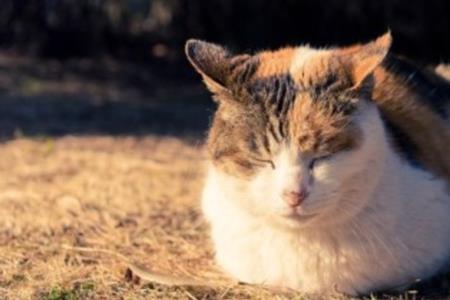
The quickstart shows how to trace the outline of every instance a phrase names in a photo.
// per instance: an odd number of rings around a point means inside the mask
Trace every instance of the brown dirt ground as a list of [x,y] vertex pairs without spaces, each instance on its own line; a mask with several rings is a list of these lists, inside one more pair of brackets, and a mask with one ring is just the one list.
[[[212,260],[213,252],[208,236],[208,228],[199,211],[199,197],[203,180],[205,157],[201,142],[206,123],[195,123],[196,118],[208,118],[210,106],[201,102],[196,106],[183,106],[175,100],[173,94],[204,97],[198,86],[176,86],[176,92],[153,92],[150,104],[131,88],[121,90],[111,79],[93,82],[84,76],[68,75],[45,78],[38,72],[46,68],[60,68],[49,63],[36,67],[34,61],[14,61],[0,56],[0,84],[3,89],[0,125],[3,127],[0,151],[0,300],[35,299],[51,300],[96,299],[318,299],[291,292],[276,293],[265,288],[234,284],[220,273]],[[88,247],[111,250],[122,254],[146,269],[167,274],[185,276],[220,282],[221,287],[169,287],[143,281],[130,275],[124,262],[109,254],[92,252],[87,253],[70,250],[66,246]],[[102,109],[96,111],[99,115],[85,121],[79,107],[84,107],[88,112],[98,106],[98,101]],[[73,97],[69,106],[60,106],[55,99],[62,99]],[[410,291],[395,299],[415,299],[415,291]],[[143,112],[153,115],[151,119],[144,119]],[[112,110],[110,114],[104,115],[104,107]],[[127,106],[120,104],[125,97]],[[175,130],[164,130],[172,125]],[[30,74],[27,67],[35,71]]]

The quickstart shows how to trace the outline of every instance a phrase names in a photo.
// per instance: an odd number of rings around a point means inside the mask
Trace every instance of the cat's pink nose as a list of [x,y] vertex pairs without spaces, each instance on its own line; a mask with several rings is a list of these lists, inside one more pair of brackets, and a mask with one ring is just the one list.
[[298,192],[292,191],[287,191],[283,193],[283,198],[286,203],[293,208],[298,206],[306,199],[308,195],[308,191],[306,189],[302,189]]

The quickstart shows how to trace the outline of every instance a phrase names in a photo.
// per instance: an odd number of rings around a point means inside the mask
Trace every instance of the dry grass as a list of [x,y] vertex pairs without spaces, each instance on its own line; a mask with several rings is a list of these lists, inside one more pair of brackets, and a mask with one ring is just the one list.
[[[92,131],[80,126],[81,135],[54,135],[48,138],[22,137],[5,140],[0,146],[0,300],[32,299],[51,300],[96,299],[318,299],[291,292],[274,292],[262,287],[235,284],[221,274],[212,260],[213,252],[208,236],[208,228],[199,211],[199,199],[203,178],[205,158],[201,143],[188,142],[182,136],[156,134],[112,136],[104,135],[92,135]],[[146,269],[167,274],[193,277],[220,282],[220,287],[169,287],[137,280],[127,272],[127,265],[116,257],[103,253],[86,253],[68,250],[66,246],[106,249],[122,254]],[[50,86],[39,82],[39,88],[32,88],[30,102],[44,88]],[[416,299],[415,294],[411,292],[394,299]],[[10,75],[7,70],[0,77],[6,80]],[[146,128],[153,131],[153,123]],[[18,93],[18,87],[13,87],[14,93]],[[53,128],[54,124],[50,122],[48,128]],[[337,295],[335,299],[346,299]],[[65,120],[56,119],[58,124]]]
[[[17,139],[3,144],[0,150],[0,169],[5,171],[0,176],[0,282],[0,299],[63,299],[70,297],[92,299],[189,299],[271,298],[276,296],[267,290],[244,286],[234,286],[218,272],[212,260],[212,251],[207,234],[207,227],[199,212],[198,201],[202,180],[204,160],[200,147],[172,138],[155,138],[66,137],[54,140]],[[137,282],[126,275],[127,265],[112,256],[100,253],[81,253],[64,249],[65,245],[91,247],[111,250],[124,254],[133,261],[151,270],[174,275],[188,275],[203,278],[221,280],[223,287],[215,288],[197,288],[167,287]]]

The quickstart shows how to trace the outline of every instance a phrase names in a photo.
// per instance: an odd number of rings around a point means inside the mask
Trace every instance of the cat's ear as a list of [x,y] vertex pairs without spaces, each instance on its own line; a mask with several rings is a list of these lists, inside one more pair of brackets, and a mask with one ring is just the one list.
[[186,55],[189,61],[197,71],[201,74],[206,85],[213,93],[219,93],[228,90],[230,87],[233,70],[239,64],[249,59],[251,55],[240,55],[234,56],[226,49],[219,45],[198,40],[191,39],[186,42],[185,49]]
[[343,50],[339,55],[341,60],[350,74],[352,83],[352,88],[358,88],[364,85],[365,81],[382,62],[388,54],[392,41],[392,37],[390,31],[372,41],[366,44],[354,46]]

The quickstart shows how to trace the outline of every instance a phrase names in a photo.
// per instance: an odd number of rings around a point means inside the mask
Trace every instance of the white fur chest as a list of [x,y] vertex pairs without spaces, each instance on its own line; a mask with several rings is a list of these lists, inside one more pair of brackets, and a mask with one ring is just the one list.
[[[271,220],[257,217],[252,212],[235,205],[235,197],[246,197],[238,190],[233,190],[233,185],[223,180],[211,166],[203,196],[203,210],[211,226],[217,261],[230,275],[245,282],[292,288],[305,292],[329,292],[335,290],[353,295],[369,292],[376,289],[398,287],[409,284],[418,278],[425,278],[431,275],[444,265],[449,253],[450,239],[450,224],[448,217],[450,200],[443,190],[442,183],[414,177],[426,176],[420,172],[411,175],[411,180],[420,180],[417,189],[399,195],[397,189],[384,187],[373,195],[379,200],[377,204],[343,226],[330,228],[315,228],[302,231],[275,226]],[[408,204],[401,203],[406,196],[411,198]],[[426,192],[429,200],[421,201]]]

